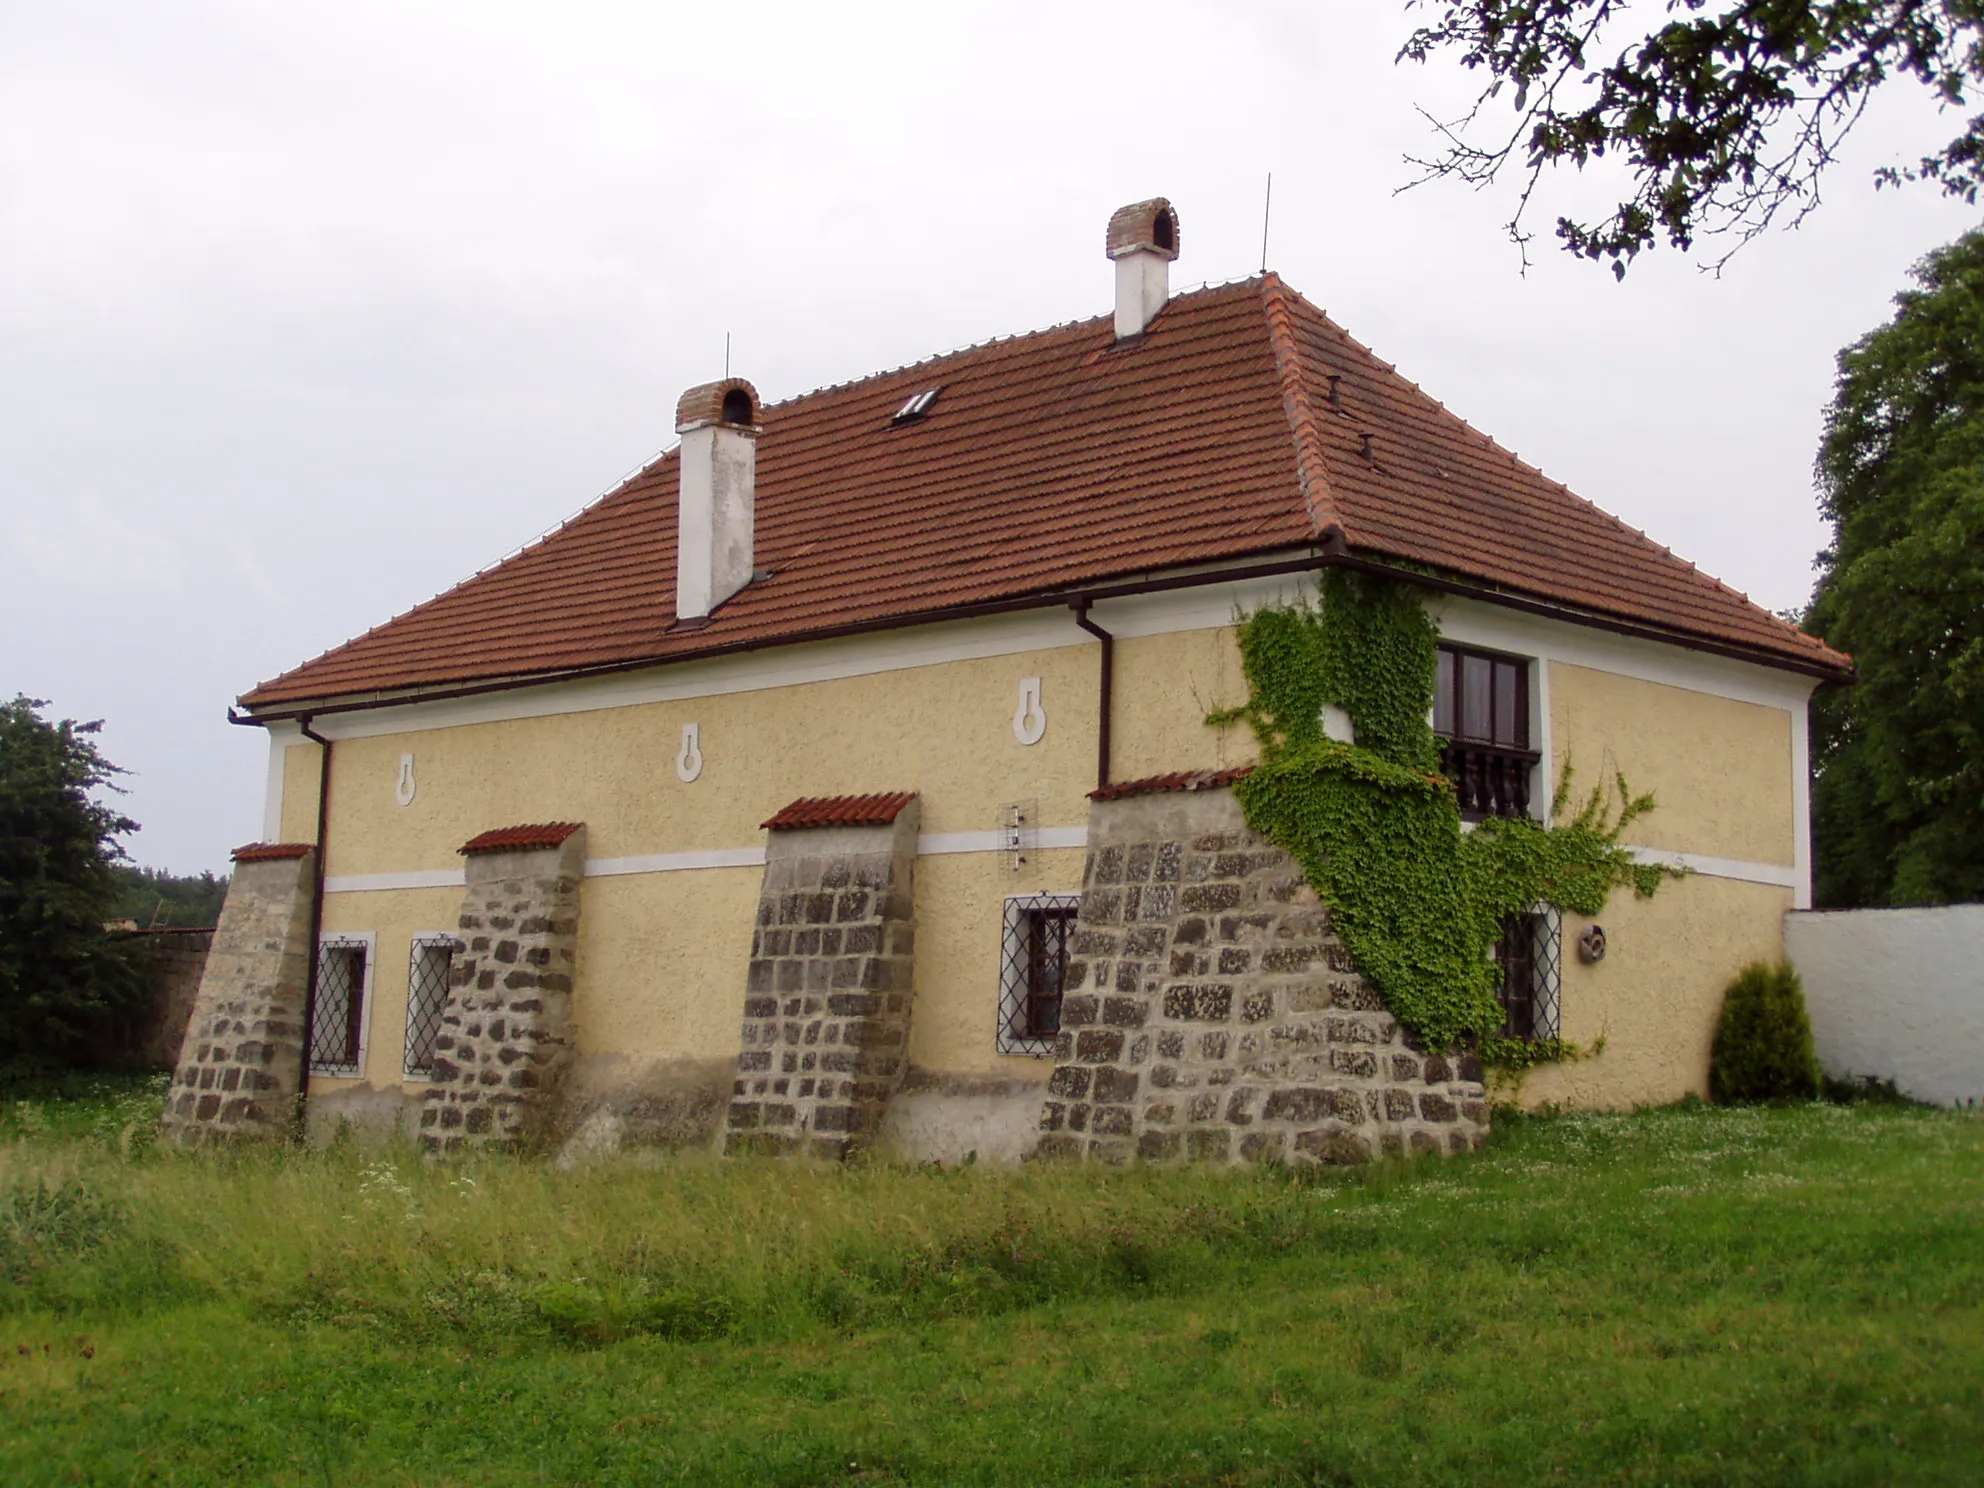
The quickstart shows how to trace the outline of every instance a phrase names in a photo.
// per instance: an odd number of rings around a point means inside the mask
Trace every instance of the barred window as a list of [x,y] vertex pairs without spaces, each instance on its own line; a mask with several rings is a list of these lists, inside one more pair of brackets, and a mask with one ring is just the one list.
[[313,1074],[355,1076],[364,1074],[371,981],[373,938],[370,934],[324,936],[319,943],[317,984],[310,1034],[310,1067]]
[[1502,1034],[1511,1037],[1537,1040],[1558,1037],[1560,1020],[1560,916],[1552,909],[1506,918],[1493,952],[1499,975],[1498,994],[1505,1016]]
[[461,944],[454,936],[439,932],[417,935],[412,942],[409,969],[408,996],[403,1073],[409,1078],[425,1078],[431,1075],[435,1049],[448,992],[453,960]]
[[1080,898],[1080,894],[1052,893],[1008,898],[1005,908],[997,1036],[998,1052],[1043,1057],[1051,1055],[1060,1025],[1060,1012]]

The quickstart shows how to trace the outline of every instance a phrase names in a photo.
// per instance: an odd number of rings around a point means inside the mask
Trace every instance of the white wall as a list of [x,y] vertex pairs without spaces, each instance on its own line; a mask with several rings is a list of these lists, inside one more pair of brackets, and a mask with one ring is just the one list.
[[1919,1100],[1945,1104],[1984,1101],[1984,904],[1935,908],[1791,912],[1785,916],[1785,950],[1803,980],[1818,1056],[1828,1074],[1892,1078],[1903,1092]]

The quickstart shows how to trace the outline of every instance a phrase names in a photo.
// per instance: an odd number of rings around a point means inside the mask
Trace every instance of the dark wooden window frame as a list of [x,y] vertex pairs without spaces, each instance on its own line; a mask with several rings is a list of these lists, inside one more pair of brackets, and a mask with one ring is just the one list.
[[[1530,747],[1531,658],[1444,642],[1439,645],[1440,672],[1436,680],[1435,731],[1439,738],[1442,773],[1454,783],[1463,818],[1474,822],[1493,816],[1519,817],[1530,815],[1534,775],[1542,755]],[[1488,728],[1486,735],[1462,733],[1469,698],[1467,661],[1487,662],[1490,692],[1487,704]],[[1501,675],[1512,678],[1513,699],[1507,711],[1510,727],[1505,731],[1496,729]],[[1446,701],[1446,717],[1442,719],[1438,684],[1451,674],[1452,686]]]

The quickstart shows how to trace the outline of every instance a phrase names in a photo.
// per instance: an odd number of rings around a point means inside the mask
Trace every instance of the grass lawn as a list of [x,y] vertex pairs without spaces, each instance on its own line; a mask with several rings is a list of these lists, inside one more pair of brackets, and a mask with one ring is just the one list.
[[1103,1484],[1976,1483],[1984,1480],[1984,1121],[1957,1113],[1865,1105],[1502,1120],[1486,1153],[1350,1173],[916,1169],[873,1163],[833,1172],[757,1162],[619,1160],[573,1173],[510,1160],[434,1166],[402,1150],[183,1156],[150,1147],[154,1088],[105,1081],[0,1104],[0,1482],[45,1483]]

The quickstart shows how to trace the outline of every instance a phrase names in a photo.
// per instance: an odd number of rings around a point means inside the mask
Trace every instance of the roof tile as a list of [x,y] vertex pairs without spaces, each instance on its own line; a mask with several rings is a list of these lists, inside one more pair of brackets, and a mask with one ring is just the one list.
[[833,797],[813,797],[796,799],[760,825],[763,829],[782,830],[861,825],[884,825],[892,823],[915,798],[915,791]]
[[1102,786],[1088,793],[1090,800],[1105,801],[1166,792],[1190,792],[1228,787],[1250,774],[1254,767],[1248,765],[1215,771],[1187,771],[1156,775]]
[[[677,455],[671,450],[543,539],[396,619],[252,690],[241,701],[255,709],[347,696],[655,663],[927,618],[976,604],[1052,596],[1167,567],[1312,547],[1335,525],[1358,555],[1427,565],[1493,587],[1814,670],[1845,670],[1849,662],[1522,462],[1446,410],[1272,275],[1175,296],[1136,342],[1117,344],[1108,317],[1002,340],[761,408],[756,457],[756,566],[771,575],[748,585],[696,630],[674,628]],[[927,418],[892,423],[905,398],[940,382],[945,395]]]
[[314,845],[306,843],[250,843],[232,850],[231,857],[234,862],[250,862],[299,859],[314,851]]
[[457,850],[461,855],[480,855],[516,851],[546,850],[558,847],[582,827],[580,823],[553,822],[520,825],[486,831],[472,838]]

